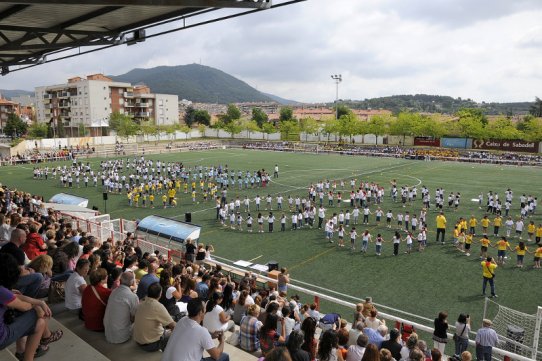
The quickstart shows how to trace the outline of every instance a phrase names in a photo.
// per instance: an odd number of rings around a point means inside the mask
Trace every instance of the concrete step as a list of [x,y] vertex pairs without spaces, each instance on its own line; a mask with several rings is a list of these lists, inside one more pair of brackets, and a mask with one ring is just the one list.
[[[107,342],[102,332],[94,332],[86,329],[82,321],[74,314],[67,312],[63,312],[59,310],[55,314],[55,319],[65,327],[69,328],[75,335],[90,347],[94,348],[94,352],[101,355],[106,359],[114,361],[138,360],[145,361],[160,361],[162,354],[161,352],[148,353],[144,351],[132,340],[122,344],[118,344],[114,345]],[[230,355],[230,360],[243,361],[256,361],[258,358],[238,348],[225,343],[224,351]],[[72,361],[74,358],[67,357],[54,359],[57,361]],[[224,337],[229,337],[229,332]],[[87,361],[85,360],[76,360],[79,361]]]
[[[42,361],[71,361],[76,359],[78,361],[107,361],[108,358],[95,349],[64,325],[59,322],[55,319],[49,319],[49,327],[51,330],[62,329],[64,333],[62,339],[54,343],[50,344],[48,353],[38,359]],[[15,345],[9,346],[9,351],[14,355],[16,351],[15,349]],[[3,356],[1,359],[4,360]],[[13,356],[15,360],[17,359]]]

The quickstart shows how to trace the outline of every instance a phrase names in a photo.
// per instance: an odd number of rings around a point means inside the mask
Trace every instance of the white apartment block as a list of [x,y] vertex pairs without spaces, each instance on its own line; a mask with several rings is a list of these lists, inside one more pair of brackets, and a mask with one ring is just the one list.
[[129,83],[116,82],[101,74],[94,74],[84,78],[76,77],[68,79],[68,83],[64,84],[45,86],[35,88],[36,102],[36,115],[38,122],[49,122],[60,119],[62,125],[65,129],[67,135],[77,135],[81,123],[89,130],[91,136],[103,135],[109,123],[110,113],[117,111],[123,114],[130,114],[137,122],[154,119],[157,125],[165,125],[178,123],[178,99],[177,95],[152,94],[147,86],[133,86]]

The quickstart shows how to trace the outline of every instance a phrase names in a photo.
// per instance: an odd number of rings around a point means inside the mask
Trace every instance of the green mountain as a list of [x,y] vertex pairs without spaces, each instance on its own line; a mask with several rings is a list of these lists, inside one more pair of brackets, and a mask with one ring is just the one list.
[[175,66],[163,66],[147,69],[136,68],[123,75],[111,76],[112,80],[127,82],[134,84],[142,83],[150,87],[153,93],[177,94],[180,99],[185,99],[196,102],[215,103],[223,104],[241,102],[270,102],[274,100],[246,83],[224,72],[214,68],[197,64]]
[[344,104],[354,109],[385,109],[390,110],[394,113],[398,113],[402,111],[407,111],[437,113],[453,114],[462,108],[480,108],[488,115],[521,115],[528,114],[530,106],[534,104],[533,102],[499,103],[478,103],[470,99],[456,98],[448,96],[444,96],[420,94],[414,95],[398,95],[383,97],[361,100],[343,100]]
[[34,96],[35,93],[33,91],[19,90],[8,90],[0,89],[0,98],[10,99],[13,97],[15,97],[23,95],[27,95]]

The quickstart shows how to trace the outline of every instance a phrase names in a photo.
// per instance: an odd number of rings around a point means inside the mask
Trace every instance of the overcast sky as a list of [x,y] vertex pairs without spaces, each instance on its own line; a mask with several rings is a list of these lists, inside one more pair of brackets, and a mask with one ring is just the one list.
[[99,72],[117,75],[136,67],[198,63],[218,68],[245,81],[259,90],[294,100],[310,102],[331,101],[335,99],[335,86],[330,74],[342,74],[343,80],[339,88],[339,97],[343,99],[361,99],[388,95],[425,93],[467,98],[479,101],[533,101],[535,96],[542,97],[542,0],[309,0],[298,4],[191,29],[152,39],[134,46],[125,46],[37,67],[0,78],[0,88],[33,90],[35,86],[62,83],[69,77]]

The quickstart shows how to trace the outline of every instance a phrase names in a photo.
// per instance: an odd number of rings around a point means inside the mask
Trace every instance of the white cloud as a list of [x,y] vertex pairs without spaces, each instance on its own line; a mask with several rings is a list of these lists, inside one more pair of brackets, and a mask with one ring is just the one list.
[[538,60],[542,54],[542,29],[539,24],[542,13],[542,2],[535,0],[408,0],[344,0],[338,1],[310,0],[298,4],[174,33],[129,47],[123,46],[14,73],[0,79],[0,88],[14,88],[30,89],[38,85],[60,83],[70,76],[101,72],[108,74],[122,74],[133,68],[198,63],[215,67],[236,76],[263,91],[302,101],[329,101],[335,98],[335,88],[329,74],[342,73],[344,81],[340,85],[340,98],[359,99],[396,94],[430,93],[489,101],[525,101],[541,95],[539,86],[542,76]]

